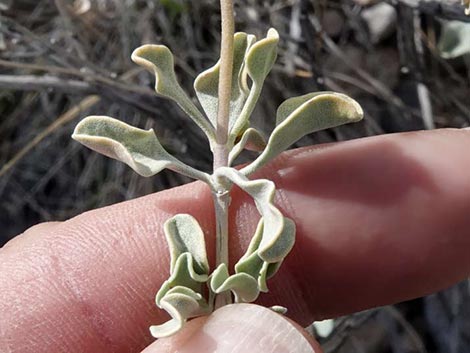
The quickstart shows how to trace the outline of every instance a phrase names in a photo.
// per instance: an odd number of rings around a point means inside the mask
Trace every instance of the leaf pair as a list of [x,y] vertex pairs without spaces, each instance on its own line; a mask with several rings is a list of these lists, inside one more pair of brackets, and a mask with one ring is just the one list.
[[220,265],[216,270],[211,280],[211,288],[216,293],[220,293],[226,290],[230,290],[234,293],[236,302],[252,302],[258,297],[259,293],[268,291],[266,281],[276,273],[281,263],[293,247],[295,239],[295,225],[293,221],[284,217],[274,204],[275,185],[270,180],[249,180],[242,173],[231,168],[219,168],[214,175],[215,178],[224,178],[234,183],[253,198],[261,217],[259,224],[245,255],[241,258],[235,266],[235,274],[230,276],[225,265]]
[[[239,260],[235,266],[235,274],[230,275],[225,264],[221,264],[214,272],[211,277],[211,288],[215,293],[219,294],[227,290],[232,291],[235,297],[235,303],[241,303],[252,302],[256,300],[261,292],[268,292],[267,280],[273,276],[278,270],[283,261],[283,258],[274,262],[266,262],[260,254],[260,246],[262,242],[264,233],[264,221],[262,217],[245,255]],[[295,237],[295,225],[293,221],[284,217],[284,224],[282,232],[280,236],[270,243],[272,247],[283,247],[287,244],[293,244]],[[288,250],[285,255],[289,252]]]
[[[229,129],[229,146],[232,147],[236,139],[239,136],[249,127],[249,119],[259,98],[263,84],[273,65],[277,56],[277,47],[279,40],[279,36],[276,30],[270,28],[266,38],[256,42],[256,37],[242,32],[234,34],[234,62],[232,76],[231,99],[230,106]],[[199,100],[203,108],[213,125],[217,126],[218,100],[218,91],[220,68],[220,60],[216,65],[200,74],[195,81],[194,87]],[[247,79],[251,78],[251,88]]]
[[[265,79],[272,67],[277,56],[277,46],[279,38],[276,30],[270,29],[266,38],[255,43],[257,37],[241,32],[234,35],[234,59],[231,94],[229,125],[231,130],[229,139],[231,145],[246,126],[258,99]],[[194,86],[198,98],[209,120],[202,114],[178,83],[174,69],[174,60],[173,55],[167,47],[162,45],[145,45],[133,51],[132,60],[155,74],[156,79],[155,88],[157,93],[173,100],[188,114],[205,133],[211,143],[215,142],[215,128],[217,124],[218,102],[218,92],[220,68],[220,60],[216,65],[200,74],[195,81]],[[248,75],[253,83],[250,89],[248,83]]]

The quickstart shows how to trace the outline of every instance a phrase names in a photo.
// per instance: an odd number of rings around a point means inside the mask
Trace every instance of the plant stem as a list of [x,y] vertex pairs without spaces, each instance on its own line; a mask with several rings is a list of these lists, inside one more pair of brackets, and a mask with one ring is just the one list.
[[217,144],[221,145],[225,145],[228,137],[229,121],[230,106],[232,82],[232,77],[234,57],[233,53],[234,45],[234,19],[233,0],[220,0],[221,10],[221,25],[222,29],[221,44],[220,71],[218,92],[219,100],[218,104],[217,129],[216,134]]
[[[216,143],[213,149],[214,159],[213,168],[215,172],[218,168],[228,166],[228,161],[229,151],[228,144],[230,105],[232,84],[234,35],[234,21],[233,0],[220,0],[221,10],[222,26],[221,52],[218,94],[219,99],[218,104],[218,111],[216,131]],[[228,246],[228,213],[230,201],[230,187],[227,187],[227,183],[216,181],[218,185],[213,195],[216,218],[216,266],[222,264],[229,265]],[[215,309],[232,302],[231,294],[229,291],[217,296],[215,302]]]

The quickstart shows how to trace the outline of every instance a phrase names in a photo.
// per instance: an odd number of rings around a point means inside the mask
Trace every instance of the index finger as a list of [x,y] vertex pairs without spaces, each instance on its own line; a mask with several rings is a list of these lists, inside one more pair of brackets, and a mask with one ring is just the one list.
[[[274,279],[267,284],[272,292],[260,298],[262,303],[288,306],[290,316],[305,324],[316,318],[341,314],[415,297],[443,288],[468,275],[470,268],[469,258],[470,160],[465,152],[470,146],[470,131],[442,130],[433,132],[390,135],[292,151],[280,157],[259,175],[273,180],[279,188],[277,203],[286,215],[294,219],[298,228],[296,245]],[[16,241],[0,251],[0,312],[5,320],[0,320],[0,348],[20,352],[72,351],[135,352],[150,342],[147,326],[163,322],[167,317],[153,305],[155,293],[168,275],[169,257],[161,227],[166,219],[177,213],[189,213],[195,216],[205,230],[209,254],[213,253],[213,211],[211,198],[205,186],[195,183],[88,213]],[[231,244],[232,262],[242,254],[253,232],[258,216],[254,206],[247,196],[235,189],[232,204]]]

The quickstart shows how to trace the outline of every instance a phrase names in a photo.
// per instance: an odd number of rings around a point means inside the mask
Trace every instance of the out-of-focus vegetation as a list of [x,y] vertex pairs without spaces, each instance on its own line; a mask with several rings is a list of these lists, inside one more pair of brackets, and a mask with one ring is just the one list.
[[[34,224],[42,221],[63,220],[90,209],[137,197],[188,181],[167,171],[149,179],[139,177],[122,164],[107,159],[80,146],[69,138],[73,127],[80,118],[90,114],[106,114],[143,128],[154,127],[167,149],[189,164],[210,170],[208,147],[202,135],[175,105],[154,95],[152,77],[130,61],[133,48],[145,43],[160,43],[168,45],[176,55],[176,68],[179,80],[188,92],[197,73],[212,65],[218,57],[219,19],[218,1],[160,0],[2,0],[0,4],[0,204],[0,244]],[[258,129],[269,131],[274,124],[275,109],[285,98],[312,91],[333,90],[346,93],[362,103],[366,116],[363,123],[318,133],[304,139],[300,144],[321,143],[395,132],[444,127],[464,127],[470,125],[470,56],[468,46],[452,28],[469,34],[470,20],[466,19],[459,4],[448,0],[442,6],[436,1],[377,2],[373,0],[312,1],[308,0],[238,0],[236,4],[237,29],[263,36],[269,27],[277,28],[281,36],[280,56],[267,82],[260,105],[255,115]],[[459,353],[470,352],[470,288],[467,282],[446,292],[405,304],[344,318],[337,322],[336,334],[325,342],[326,352],[430,352]],[[447,41],[443,41],[444,33],[450,33]]]

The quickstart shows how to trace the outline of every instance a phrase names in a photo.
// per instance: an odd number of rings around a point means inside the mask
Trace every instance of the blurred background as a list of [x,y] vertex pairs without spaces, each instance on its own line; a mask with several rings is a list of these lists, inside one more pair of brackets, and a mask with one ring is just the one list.
[[[165,171],[150,179],[141,178],[125,165],[108,159],[81,146],[69,137],[78,120],[89,114],[109,115],[141,128],[154,128],[166,149],[187,163],[209,172],[212,163],[204,137],[174,104],[155,95],[152,89],[154,78],[131,62],[130,56],[133,49],[144,43],[167,44],[175,54],[177,75],[183,87],[192,93],[192,82],[198,73],[218,60],[220,33],[218,0],[0,0],[0,229],[0,246],[32,225],[42,221],[64,220],[87,210],[134,198],[187,182],[186,178]],[[255,125],[267,134],[274,125],[276,107],[286,98],[317,90],[332,90],[346,93],[360,102],[366,114],[363,122],[315,134],[302,139],[298,146],[397,132],[448,127],[462,128],[470,125],[470,17],[464,16],[464,7],[457,1],[381,0],[235,0],[237,29],[263,36],[269,27],[275,27],[281,34],[280,53],[272,74],[268,78],[261,101],[255,113]],[[444,292],[395,306],[377,309],[338,319],[332,334],[322,338],[326,352],[347,352],[412,353],[417,352],[470,353],[470,282],[466,281]]]

